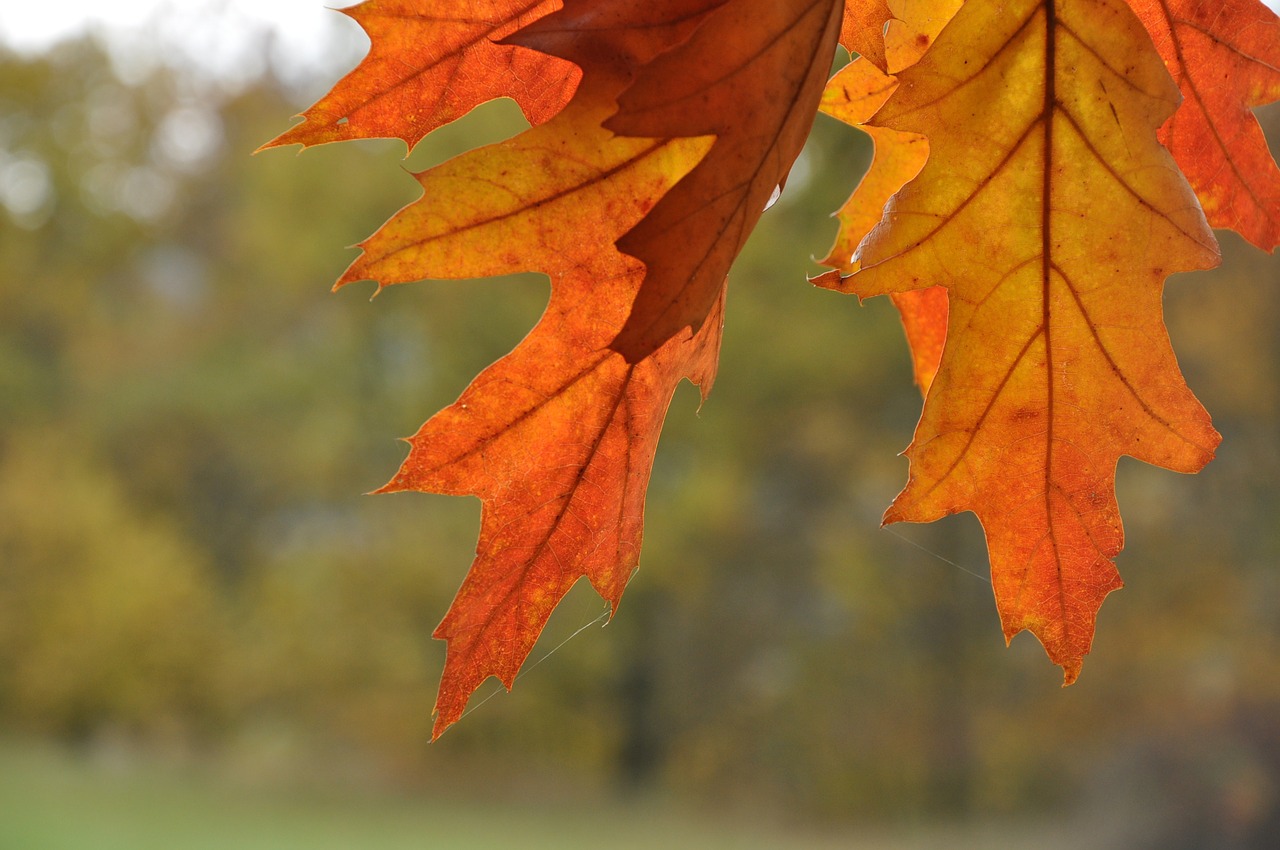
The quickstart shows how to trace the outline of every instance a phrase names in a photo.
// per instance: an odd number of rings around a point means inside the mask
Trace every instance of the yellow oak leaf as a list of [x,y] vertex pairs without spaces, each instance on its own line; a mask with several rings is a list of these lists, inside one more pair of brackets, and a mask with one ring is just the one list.
[[860,296],[907,291],[937,284],[947,287],[950,303],[946,348],[911,446],[909,483],[887,512],[884,521],[928,521],[967,509],[977,514],[987,534],[995,593],[1006,637],[1031,629],[1072,683],[1091,645],[1097,612],[1105,596],[1122,584],[1113,562],[1124,538],[1114,494],[1115,465],[1122,454],[1183,472],[1195,472],[1211,458],[1220,438],[1182,378],[1161,317],[1162,282],[1173,272],[1211,267],[1218,262],[1217,246],[1192,191],[1154,134],[1178,104],[1178,93],[1137,17],[1119,0],[968,0],[920,62],[899,74],[899,88],[875,117],[875,125],[927,136],[931,155],[920,175],[896,195],[856,256],[860,269],[846,284]]

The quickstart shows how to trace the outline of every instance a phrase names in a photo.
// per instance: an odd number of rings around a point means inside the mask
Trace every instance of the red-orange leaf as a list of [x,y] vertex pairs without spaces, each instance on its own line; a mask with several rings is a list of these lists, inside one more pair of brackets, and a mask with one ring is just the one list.
[[354,8],[339,10],[356,20],[372,40],[369,55],[323,98],[303,113],[304,120],[263,147],[301,143],[305,146],[359,138],[402,138],[411,149],[429,132],[464,115],[479,104],[504,96],[514,98],[533,125],[550,119],[569,101],[579,77],[579,69],[569,62],[518,46],[496,44],[498,40],[560,7],[559,0],[397,0],[367,0]]
[[1112,560],[1123,545],[1114,493],[1114,465],[1124,453],[1179,471],[1194,472],[1211,458],[1219,438],[1180,375],[1161,317],[1161,288],[1168,273],[1216,264],[1216,246],[1190,189],[1154,133],[1176,106],[1178,94],[1140,23],[1121,0],[969,0],[919,63],[900,74],[900,88],[876,116],[875,124],[928,136],[931,156],[921,174],[896,196],[858,254],[861,270],[848,281],[859,295],[899,292],[939,283],[950,290],[950,316],[944,355],[911,446],[909,484],[886,514],[886,521],[927,521],[966,509],[977,513],[987,533],[996,598],[1007,638],[1026,628],[1036,634],[1071,683],[1090,647],[1097,610],[1106,595],[1121,584]]
[[590,73],[599,72],[611,77],[621,74],[631,80],[639,69],[659,55],[684,44],[710,13],[730,0],[649,0],[641,4],[626,0],[568,0],[560,11],[524,27],[506,41],[527,47],[574,62]]
[[469,277],[529,270],[545,271],[552,277],[552,299],[540,323],[514,351],[484,371],[455,403],[429,420],[411,440],[410,456],[385,491],[410,489],[481,497],[484,507],[476,560],[436,635],[449,643],[437,706],[436,735],[460,717],[471,693],[491,674],[509,687],[558,601],[582,575],[615,607],[638,561],[645,490],[665,410],[677,382],[686,374],[708,391],[718,350],[720,321],[712,318],[695,338],[685,334],[634,365],[608,349],[645,274],[640,262],[618,252],[612,243],[703,157],[711,140],[617,138],[599,125],[612,110],[606,74],[588,78],[574,101],[555,119],[508,142],[472,152],[419,175],[424,194],[360,246],[365,250],[338,283],[371,278],[383,286],[428,277]]
[[1130,4],[1143,20],[1183,94],[1185,102],[1161,130],[1161,137],[1194,187],[1211,225],[1235,230],[1258,247],[1270,251],[1280,244],[1280,173],[1250,108],[1280,100],[1280,19],[1257,0],[1130,0]]
[[618,243],[621,250],[643,261],[648,272],[631,313],[612,346],[635,363],[686,327],[699,328],[715,304],[729,268],[774,193],[778,191],[808,135],[836,45],[842,7],[836,0],[732,0],[710,14],[687,42],[649,62],[619,100],[619,111],[605,126],[625,136],[654,137],[716,135],[716,141],[707,158]]

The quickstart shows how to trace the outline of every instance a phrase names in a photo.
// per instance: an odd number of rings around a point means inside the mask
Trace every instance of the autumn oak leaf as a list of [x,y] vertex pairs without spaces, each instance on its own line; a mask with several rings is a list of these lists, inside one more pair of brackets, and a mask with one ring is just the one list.
[[703,24],[707,15],[731,0],[649,0],[643,4],[624,0],[567,0],[563,8],[551,15],[525,26],[506,39],[505,43],[518,45],[569,61],[589,73],[632,81],[644,66],[660,55],[682,45]]
[[359,246],[364,250],[338,284],[373,278],[381,287],[426,278],[465,278],[525,271],[544,271],[552,280],[552,297],[542,320],[516,349],[481,373],[454,404],[435,415],[410,439],[411,452],[394,479],[379,492],[414,490],[480,497],[484,506],[476,559],[436,636],[447,641],[446,664],[436,708],[436,736],[461,716],[470,694],[490,675],[510,686],[558,601],[584,575],[615,608],[638,561],[645,493],[662,421],[676,384],[687,375],[708,392],[718,356],[720,321],[714,315],[697,335],[682,334],[636,364],[608,350],[646,274],[640,262],[618,251],[613,243],[703,158],[713,141],[706,137],[653,139],[619,137],[601,127],[627,77],[618,67],[594,68],[570,103],[557,117],[502,144],[481,148],[417,175],[424,194]]
[[931,157],[919,176],[896,195],[858,253],[859,270],[846,284],[861,297],[943,284],[951,300],[945,351],[911,446],[909,483],[886,514],[885,521],[928,521],[967,509],[977,514],[987,534],[996,597],[1006,637],[1032,630],[1071,683],[1091,645],[1096,615],[1104,597],[1121,584],[1112,560],[1123,544],[1114,490],[1115,465],[1123,454],[1183,472],[1195,472],[1211,458],[1220,438],[1181,377],[1161,316],[1162,281],[1172,272],[1212,267],[1218,251],[1194,195],[1154,133],[1179,103],[1178,93],[1140,23],[1122,0],[969,0],[920,62],[899,75],[899,88],[877,115],[874,124],[928,137]]
[[687,42],[649,62],[620,98],[618,112],[606,122],[606,128],[623,136],[651,137],[715,135],[716,141],[705,159],[617,243],[621,250],[645,263],[647,274],[629,317],[611,346],[635,363],[686,328],[699,329],[716,303],[730,267],[760,217],[784,182],[808,135],[834,55],[843,7],[837,0],[731,0],[710,14]]
[[1160,136],[1193,186],[1212,226],[1235,230],[1258,247],[1271,252],[1280,242],[1280,174],[1251,108],[1280,100],[1280,19],[1258,0],[1130,0],[1130,4],[1144,22],[1184,96],[1183,104],[1161,129]]
[[367,57],[323,98],[301,114],[305,121],[286,131],[263,147],[297,144],[307,146],[360,138],[402,138],[411,150],[426,134],[460,117],[482,103],[503,96],[514,99],[532,124],[542,123],[560,111],[572,95],[580,76],[579,68],[568,61],[522,47],[496,43],[504,37],[560,7],[557,0],[385,0],[371,0],[341,11],[355,20],[367,33],[372,43]]
[[[856,248],[878,222],[888,200],[921,171],[929,155],[925,136],[867,124],[896,89],[897,80],[863,55],[835,74],[824,90],[820,108],[825,113],[865,132],[872,140],[875,152],[872,164],[849,199],[836,214],[841,225],[834,245],[822,263],[836,271],[813,279],[817,285],[843,289],[843,276],[857,271]],[[948,301],[944,287],[930,287],[889,294],[899,314],[909,343],[915,380],[922,394],[926,396],[938,369],[946,336]],[[959,0],[897,0],[895,15],[884,26],[885,65],[894,73],[917,63],[960,6]]]
[[[821,102],[821,111],[868,133],[876,150],[872,164],[849,199],[836,214],[840,224],[836,242],[822,263],[836,271],[813,279],[814,284],[835,289],[844,289],[844,276],[855,272],[860,264],[853,258],[857,247],[879,221],[882,209],[892,196],[921,171],[929,155],[926,137],[885,127],[867,126],[868,122],[894,91],[897,82],[860,56],[840,71],[828,83]],[[911,352],[915,381],[926,395],[938,368],[945,340],[948,309],[946,290],[940,286],[892,293],[891,298],[900,315]]]

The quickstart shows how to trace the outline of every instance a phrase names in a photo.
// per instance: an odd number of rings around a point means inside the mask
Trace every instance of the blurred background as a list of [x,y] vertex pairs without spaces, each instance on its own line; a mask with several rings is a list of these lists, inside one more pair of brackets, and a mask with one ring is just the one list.
[[[520,130],[518,110],[493,103],[427,139],[406,162],[401,142],[370,142],[250,155],[364,55],[365,39],[350,20],[309,3],[285,29],[235,3],[151,7],[131,18],[42,31],[14,11],[0,12],[0,848],[591,847],[929,847],[1272,848],[1280,835],[1280,263],[1224,233],[1222,269],[1169,282],[1167,319],[1187,377],[1226,439],[1204,473],[1190,478],[1123,460],[1118,476],[1128,544],[1118,563],[1129,586],[1107,600],[1081,681],[1069,689],[1030,635],[1004,649],[974,517],[880,531],[878,517],[906,479],[906,447],[920,406],[894,311],[806,285],[835,234],[834,211],[865,168],[871,151],[861,135],[822,117],[782,200],[769,212],[733,273],[720,378],[702,412],[688,384],[677,393],[652,477],[643,562],[615,621],[599,629],[604,604],[583,586],[565,599],[511,696],[491,682],[474,698],[475,711],[434,745],[427,742],[443,646],[429,638],[472,559],[479,503],[418,494],[365,497],[396,470],[406,437],[534,324],[548,293],[539,276],[397,286],[370,303],[371,284],[328,293],[359,241],[418,192],[411,171]],[[1262,112],[1271,139],[1280,141],[1280,111]]]

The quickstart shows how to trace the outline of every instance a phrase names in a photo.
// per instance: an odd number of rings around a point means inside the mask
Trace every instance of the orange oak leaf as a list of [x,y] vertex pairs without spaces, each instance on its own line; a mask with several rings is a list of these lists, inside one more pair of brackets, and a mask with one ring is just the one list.
[[[929,154],[924,136],[866,124],[896,89],[896,80],[859,57],[835,75],[824,90],[820,110],[869,134],[876,150],[872,166],[837,215],[840,227],[835,244],[822,263],[837,271],[813,279],[816,285],[842,289],[842,275],[856,272],[855,249],[876,224],[887,201],[921,170]],[[890,296],[901,317],[911,353],[915,380],[923,395],[927,394],[939,365],[946,334],[948,303],[945,288],[930,288],[894,293]],[[884,37],[888,66],[896,72],[917,62],[961,4],[955,0],[897,0],[894,18],[888,23]]]
[[[902,321],[912,359],[914,380],[925,398],[940,365],[949,314],[949,302],[945,287],[935,286],[890,295]],[[895,0],[896,16],[887,26],[885,36],[888,69],[895,74],[917,62],[958,10],[964,0]],[[886,160],[905,160],[896,166],[887,166],[885,170],[896,170],[893,180],[901,179],[897,189],[916,176],[927,159],[927,139],[909,134],[896,133],[886,128],[873,128],[877,146],[889,150]]]
[[619,110],[604,126],[624,136],[655,137],[715,135],[716,141],[707,157],[641,221],[618,241],[619,249],[645,263],[647,274],[632,310],[612,347],[634,363],[686,328],[700,328],[719,297],[728,269],[772,197],[781,187],[808,134],[833,57],[843,8],[837,0],[731,0],[712,12],[685,43],[647,63],[619,99]]
[[880,220],[883,208],[890,198],[921,170],[928,156],[927,140],[923,136],[883,127],[867,126],[867,122],[888,99],[897,85],[896,80],[880,71],[872,64],[859,57],[834,75],[824,90],[820,104],[821,111],[867,133],[873,141],[875,153],[872,164],[849,199],[836,214],[840,226],[835,244],[821,264],[849,273],[855,269],[854,254],[859,243]]
[[696,336],[686,333],[634,364],[606,347],[621,326],[646,271],[638,261],[617,251],[613,243],[705,155],[712,141],[706,137],[653,139],[619,137],[602,128],[626,74],[596,69],[559,116],[502,144],[481,148],[417,175],[424,193],[360,246],[364,251],[338,282],[375,279],[380,287],[427,277],[460,278],[535,270],[551,275],[553,296],[539,324],[514,351],[482,372],[454,404],[432,417],[409,442],[412,450],[399,472],[380,492],[411,490],[479,496],[484,504],[477,556],[436,636],[447,641],[447,658],[436,707],[435,736],[461,717],[470,694],[491,674],[509,687],[558,601],[583,575],[615,609],[638,562],[645,492],[662,420],[676,384],[687,375],[707,393],[713,379],[720,337],[719,307]]
[[1104,597],[1122,584],[1112,560],[1122,547],[1122,529],[1114,494],[1115,465],[1124,454],[1179,471],[1194,472],[1211,458],[1220,438],[1181,377],[1161,316],[1162,281],[1171,272],[1212,267],[1218,260],[1216,244],[1192,192],[1154,133],[1177,106],[1178,94],[1141,24],[1122,0],[968,0],[921,61],[899,75],[899,88],[876,116],[877,125],[928,136],[931,156],[919,176],[897,194],[858,252],[859,270],[847,283],[860,297],[944,284],[950,298],[946,348],[911,446],[909,483],[887,512],[884,521],[928,521],[966,509],[977,514],[987,534],[995,593],[1006,638],[1030,629],[1072,683],[1091,645],[1096,615]]
[[[879,221],[886,202],[922,169],[929,154],[924,136],[866,124],[896,88],[896,81],[859,57],[836,74],[825,89],[820,107],[825,113],[863,130],[872,138],[875,149],[873,163],[850,198],[836,214],[841,225],[835,243],[822,264],[836,270],[812,279],[816,285],[842,290],[845,275],[855,273],[859,264],[853,259],[856,247]],[[934,287],[890,294],[900,314],[912,356],[914,377],[923,394],[927,394],[940,361],[946,332],[947,300],[945,288]]]
[[1183,104],[1161,129],[1160,136],[1194,187],[1211,226],[1233,229],[1258,247],[1271,252],[1280,242],[1280,174],[1251,108],[1280,100],[1280,19],[1257,0],[1130,0],[1130,4],[1144,22],[1184,96]]
[[498,44],[498,40],[560,7],[559,0],[437,0],[428,4],[417,0],[367,0],[357,6],[340,10],[358,22],[371,39],[370,54],[323,98],[301,114],[305,121],[286,131],[263,147],[297,144],[307,146],[352,139],[382,137],[403,139],[411,150],[429,132],[460,117],[481,103],[503,96],[514,98],[531,124],[543,123],[561,110],[572,95],[581,73],[573,63],[519,46]]

